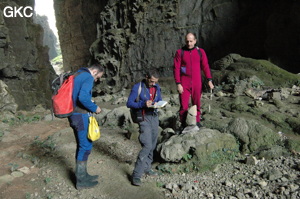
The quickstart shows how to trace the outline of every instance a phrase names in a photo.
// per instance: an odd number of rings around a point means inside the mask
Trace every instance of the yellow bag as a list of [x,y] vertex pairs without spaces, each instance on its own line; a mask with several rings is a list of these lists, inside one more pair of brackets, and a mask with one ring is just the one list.
[[89,119],[88,134],[88,139],[92,141],[95,141],[99,139],[101,134],[100,132],[100,128],[96,119],[94,116],[90,116]]

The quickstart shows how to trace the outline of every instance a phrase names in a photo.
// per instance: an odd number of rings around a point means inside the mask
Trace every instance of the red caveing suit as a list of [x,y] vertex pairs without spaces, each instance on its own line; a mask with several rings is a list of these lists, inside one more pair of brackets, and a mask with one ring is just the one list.
[[[212,78],[209,66],[207,57],[205,52],[203,49],[199,48],[202,54],[202,58],[201,59],[198,51],[196,47],[192,49],[184,49],[183,60],[181,60],[181,53],[182,49],[177,50],[174,59],[174,76],[176,84],[181,84],[183,88],[183,93],[179,95],[180,99],[180,104],[181,104],[179,112],[181,123],[185,123],[187,112],[189,107],[189,103],[190,95],[192,98],[192,105],[197,105],[197,111],[196,122],[200,122],[200,117],[201,111],[200,113],[201,102],[200,102],[202,91],[202,84],[201,69],[204,73],[207,79],[211,79]],[[186,66],[185,73],[181,71],[181,66]]]

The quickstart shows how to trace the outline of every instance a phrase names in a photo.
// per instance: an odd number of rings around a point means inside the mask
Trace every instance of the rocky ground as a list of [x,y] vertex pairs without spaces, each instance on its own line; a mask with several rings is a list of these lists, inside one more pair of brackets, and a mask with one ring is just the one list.
[[[102,139],[96,142],[88,164],[90,174],[100,174],[99,185],[93,189],[77,191],[74,186],[74,174],[73,170],[75,165],[74,154],[76,145],[71,128],[68,127],[68,121],[64,120],[46,121],[21,125],[21,126],[14,128],[7,134],[2,136],[1,145],[0,194],[0,198],[60,198],[64,199],[68,198],[72,199],[77,198],[154,198],[163,198],[160,188],[156,186],[154,181],[147,183],[142,187],[137,188],[131,185],[128,178],[132,170],[132,161],[138,150],[138,144],[124,139],[121,129],[116,130],[102,129]],[[131,153],[129,163],[124,162],[124,159],[117,160],[121,152],[126,158],[126,153]],[[122,151],[116,151],[117,148],[122,149]]]
[[166,198],[186,198],[190,199],[203,198],[228,198],[232,199],[236,198],[240,199],[249,198],[268,198],[272,199],[277,198],[291,198],[295,199],[300,197],[300,193],[299,188],[300,184],[299,173],[299,157],[290,157],[286,158],[282,157],[277,159],[269,161],[259,161],[256,165],[239,162],[229,163],[218,165],[214,170],[198,174],[193,173],[189,174],[169,175],[160,177],[156,179],[158,182],[162,183],[166,191],[164,191]]
[[[72,130],[69,126],[67,119],[52,119],[50,111],[37,106],[33,112],[18,112],[12,115],[11,111],[1,112],[0,131],[0,198],[11,199],[25,198],[30,199],[72,199],[76,198],[97,199],[151,199],[170,198],[179,199],[208,198],[219,199],[268,198],[293,199],[300,198],[300,162],[299,158],[300,142],[299,132],[300,126],[299,119],[300,89],[299,84],[286,87],[282,85],[266,87],[262,85],[261,78],[267,82],[269,78],[258,77],[251,75],[243,79],[237,79],[237,74],[231,71],[241,66],[244,70],[244,64],[247,60],[251,66],[261,67],[261,62],[241,58],[241,62],[235,62],[236,67],[230,67],[227,78],[230,83],[226,84],[220,80],[213,93],[204,92],[202,96],[202,121],[206,129],[219,130],[222,134],[233,119],[237,118],[241,121],[247,121],[247,128],[256,130],[258,136],[262,127],[275,136],[280,136],[280,144],[273,149],[285,148],[285,156],[276,154],[272,159],[257,158],[255,153],[260,147],[253,149],[246,147],[261,142],[261,137],[251,137],[251,143],[240,143],[248,139],[239,138],[240,144],[244,144],[243,154],[235,154],[234,158],[220,163],[205,169],[197,167],[201,172],[175,172],[176,164],[172,164],[168,169],[162,169],[165,162],[159,161],[154,162],[154,168],[158,168],[161,175],[154,177],[142,177],[143,185],[139,187],[131,186],[130,178],[140,146],[137,140],[137,134],[127,135],[131,131],[128,118],[129,114],[128,108],[124,106],[130,90],[125,90],[113,95],[107,95],[95,98],[96,103],[101,104],[102,113],[96,116],[101,127],[101,139],[95,142],[88,164],[89,174],[100,174],[99,183],[95,188],[79,191],[75,189],[74,184],[75,151],[76,145]],[[165,101],[170,102],[160,113],[162,131],[177,125],[178,97],[170,81],[161,81]],[[270,75],[269,79],[277,78],[277,75]],[[299,78],[288,74],[286,77]],[[190,159],[190,154],[182,158]],[[283,82],[281,78],[277,82]],[[284,73],[280,70],[278,74]]]
[[157,177],[144,177],[142,187],[131,186],[129,179],[136,156],[140,148],[139,144],[126,138],[124,129],[116,128],[102,128],[102,137],[95,144],[89,163],[89,173],[94,174],[100,174],[99,185],[92,189],[77,191],[74,187],[74,159],[75,143],[74,138],[66,120],[57,120],[34,122],[15,127],[1,137],[0,154],[1,159],[0,178],[0,198],[53,198],[71,199],[78,198],[121,199],[134,198],[138,199],[169,198],[187,199],[196,198],[293,198],[300,198],[300,165],[299,154],[289,157],[282,157],[272,160],[256,160],[250,157],[243,156],[237,157],[236,161],[217,165],[213,170],[200,173],[164,173]]

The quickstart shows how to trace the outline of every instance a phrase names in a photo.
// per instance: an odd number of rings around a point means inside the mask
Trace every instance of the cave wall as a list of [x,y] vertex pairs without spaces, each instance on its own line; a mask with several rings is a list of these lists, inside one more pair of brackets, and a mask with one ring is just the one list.
[[92,43],[96,40],[97,26],[97,22],[96,22],[99,17],[100,13],[104,8],[106,4],[107,0],[91,0],[87,1],[79,0],[54,0],[54,6],[57,26],[61,49],[63,57],[63,62],[65,71],[74,70],[87,65],[90,59],[90,55],[89,48]]
[[[174,52],[184,44],[184,35],[188,32],[195,32],[198,37],[198,45],[206,50],[211,65],[215,61],[230,53],[238,53],[245,57],[270,60],[275,64],[291,72],[299,73],[300,34],[300,2],[292,0],[267,0],[263,1],[255,0],[172,0],[168,1],[154,0],[122,0],[118,1],[108,0],[92,0],[88,1],[78,0],[55,0],[54,5],[65,70],[75,70],[92,62],[99,62],[105,66],[106,73],[103,84],[98,85],[96,91],[100,93],[113,93],[119,91],[133,82],[140,80],[147,69],[156,68],[163,77],[172,78],[172,69]],[[50,107],[51,92],[50,83],[54,78],[55,73],[49,62],[49,49],[43,45],[43,30],[41,26],[34,23],[32,18],[7,18],[3,16],[3,8],[8,5],[15,6],[34,6],[34,0],[0,0],[0,80],[5,83],[4,87],[15,100],[20,109],[29,109],[39,104]]]
[[25,0],[11,1],[0,1],[0,78],[7,86],[7,90],[14,98],[15,102],[20,110],[28,110],[39,104],[49,108],[51,104],[51,100],[52,91],[51,93],[50,83],[54,77],[55,73],[49,61],[48,48],[43,46],[43,30],[41,26],[33,23],[33,18],[12,17],[8,18],[3,15],[3,9],[7,6],[30,6],[34,7],[34,0]]
[[[55,0],[59,32],[65,69],[75,69],[89,62],[98,61],[106,67],[106,84],[98,91],[105,92],[115,92],[127,86],[130,82],[139,80],[145,71],[150,68],[155,68],[161,72],[162,76],[172,77],[172,61],[175,51],[184,44],[184,35],[188,32],[195,32],[198,37],[198,45],[205,49],[211,64],[215,61],[230,53],[237,53],[243,56],[259,59],[267,59],[290,72],[299,73],[299,47],[300,19],[299,14],[300,2],[291,0],[267,0],[263,1],[255,0],[175,0],[167,1],[155,0],[151,1],[143,0],[98,1],[94,0],[84,4],[78,0],[67,0],[63,1]],[[86,9],[91,7],[95,9]]]
[[49,59],[51,60],[56,57],[57,57],[58,53],[57,52],[57,38],[52,30],[49,25],[47,16],[34,15],[33,18],[34,23],[41,25],[43,29],[43,44],[44,46],[48,46],[49,50]]

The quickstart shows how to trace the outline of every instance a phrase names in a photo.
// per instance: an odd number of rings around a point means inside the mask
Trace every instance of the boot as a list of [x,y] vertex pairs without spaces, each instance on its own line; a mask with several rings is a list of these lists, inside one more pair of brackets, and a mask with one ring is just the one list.
[[89,181],[93,181],[98,179],[99,175],[89,175],[87,171],[87,161],[83,161],[85,165],[85,169],[86,177]]
[[89,188],[96,186],[98,183],[99,182],[95,181],[88,180],[86,173],[86,161],[76,161],[76,173],[75,171],[76,179],[76,189],[78,190],[82,189]]

